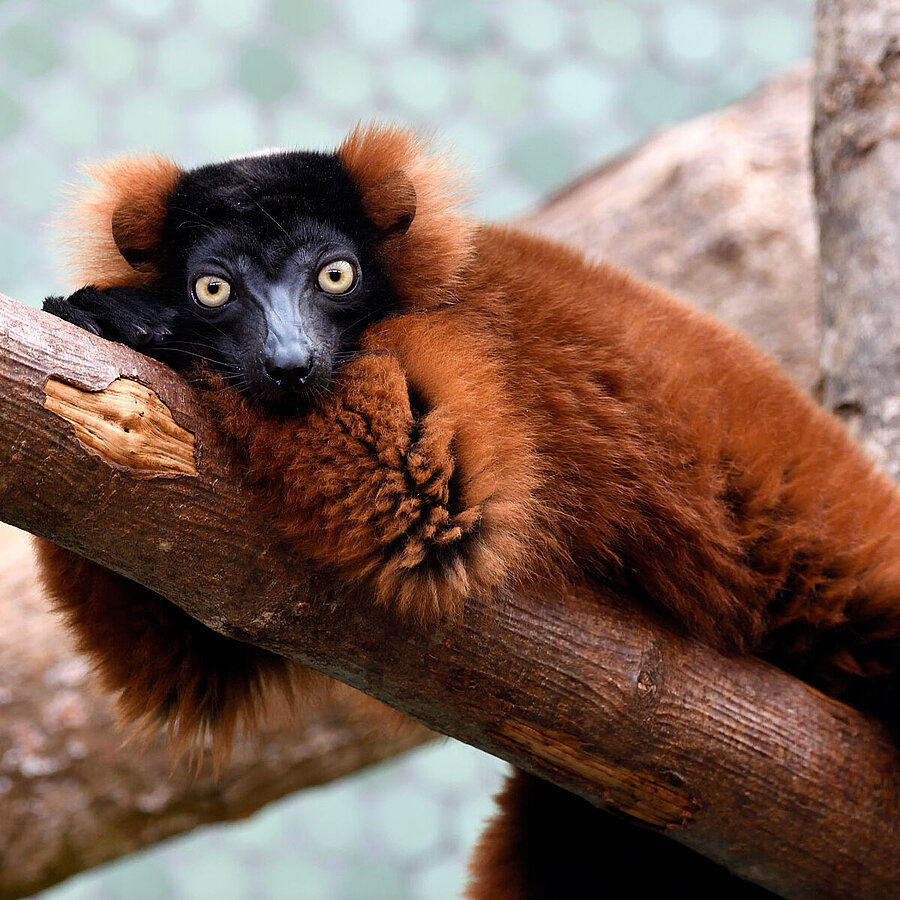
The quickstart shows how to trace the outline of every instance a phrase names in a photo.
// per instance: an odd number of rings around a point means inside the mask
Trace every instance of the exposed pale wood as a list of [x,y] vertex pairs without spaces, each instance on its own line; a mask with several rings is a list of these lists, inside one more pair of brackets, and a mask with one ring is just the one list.
[[[0,298],[0,517],[63,544],[159,591],[217,630],[278,651],[365,690],[433,728],[473,744],[601,803],[619,804],[646,822],[666,822],[673,837],[788,897],[891,896],[900,870],[900,763],[896,749],[879,726],[754,659],[723,659],[705,647],[680,639],[639,609],[616,607],[608,597],[572,595],[537,601],[507,595],[498,602],[472,597],[461,623],[434,634],[401,625],[370,601],[305,568],[275,537],[214,442],[212,430],[186,385],[170,371],[139,355]],[[44,408],[44,385],[51,375],[93,390],[124,376],[150,386],[181,425],[197,437],[198,476],[136,479],[85,451],[65,422]]]
[[670,826],[681,827],[691,820],[697,810],[697,800],[680,785],[668,783],[656,775],[609,763],[596,757],[586,756],[566,741],[563,735],[540,731],[520,721],[503,722],[499,732],[536,756],[540,756],[559,769],[575,771],[580,778],[593,784],[595,792],[603,797],[605,802],[621,812],[651,827],[664,828]]
[[45,407],[73,425],[77,439],[88,450],[113,465],[120,466],[132,474],[143,473],[147,475],[196,475],[194,436],[175,422],[169,410],[150,389],[131,379],[118,379],[102,390],[84,391],[53,377],[45,383]]
[[49,616],[36,583],[28,535],[7,526],[0,526],[0,717],[0,900],[23,897],[77,872],[205,823],[239,818],[294,790],[328,781],[421,743],[431,736],[425,729],[395,734],[374,734],[368,721],[360,720],[350,699],[337,696],[327,705],[306,709],[298,722],[272,721],[255,740],[239,744],[230,765],[215,779],[210,767],[191,772],[186,760],[175,766],[170,749],[160,740],[147,746],[123,745],[124,733],[117,725],[111,699],[99,691],[84,659],[72,653],[69,639],[55,617]]

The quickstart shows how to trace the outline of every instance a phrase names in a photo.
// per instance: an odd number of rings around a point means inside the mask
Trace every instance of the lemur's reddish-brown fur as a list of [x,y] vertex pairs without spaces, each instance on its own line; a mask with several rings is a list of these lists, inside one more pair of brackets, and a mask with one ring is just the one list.
[[[244,461],[275,521],[303,555],[330,566],[344,578],[371,586],[375,600],[423,622],[461,615],[466,593],[508,586],[518,591],[549,592],[561,581],[597,577],[667,611],[686,631],[726,651],[758,652],[805,679],[897,724],[897,667],[900,651],[900,495],[843,431],[769,360],[735,332],[660,290],[610,266],[591,264],[573,250],[515,229],[469,223],[455,212],[441,169],[405,131],[366,129],[352,133],[339,152],[374,222],[381,224],[415,213],[407,228],[388,229],[380,251],[404,308],[367,329],[361,341],[366,354],[339,370],[336,392],[300,418],[276,420],[231,390],[210,393],[226,438]],[[44,563],[53,592],[130,716],[176,715],[182,727],[234,725],[235,715],[257,709],[261,671],[284,681],[286,669],[271,656],[209,635],[184,615],[134,586],[125,598],[116,582],[45,548]],[[130,279],[111,250],[110,215],[128,216],[141,245],[151,251],[160,211],[178,171],[153,158],[99,173],[100,196],[86,201],[99,251],[88,253],[77,281],[108,285]],[[184,644],[236,661],[236,681],[226,685],[214,673],[204,695],[204,660],[173,662],[172,635],[185,629]],[[152,262],[138,275],[152,285]]]
[[103,687],[119,695],[119,710],[124,719],[149,735],[164,723],[178,746],[189,747],[195,738],[205,738],[212,723],[227,739],[220,752],[227,757],[228,743],[239,725],[250,727],[258,722],[266,702],[264,688],[292,697],[302,677],[317,678],[314,672],[290,665],[286,660],[251,645],[226,639],[199,624],[172,603],[164,602],[149,590],[49,542],[37,542],[44,586],[64,613],[76,637],[76,648],[95,659]]

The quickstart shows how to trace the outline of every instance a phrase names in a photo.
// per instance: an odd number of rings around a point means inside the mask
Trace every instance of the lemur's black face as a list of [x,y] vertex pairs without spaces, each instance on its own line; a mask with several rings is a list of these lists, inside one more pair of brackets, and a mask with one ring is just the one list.
[[379,267],[373,247],[374,228],[365,215],[354,185],[334,155],[293,152],[254,157],[199,168],[185,174],[169,197],[160,250],[164,292],[176,310],[168,354],[175,363],[181,347],[205,357],[228,381],[252,398],[278,407],[301,404],[326,390],[338,365],[352,352],[360,332],[367,324],[391,312],[394,297]]

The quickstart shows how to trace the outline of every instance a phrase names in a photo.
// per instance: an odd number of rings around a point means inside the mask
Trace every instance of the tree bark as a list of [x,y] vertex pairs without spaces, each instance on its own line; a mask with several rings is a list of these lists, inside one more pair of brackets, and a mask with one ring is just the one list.
[[[791,898],[890,894],[900,870],[900,846],[895,838],[900,806],[900,769],[896,749],[881,729],[857,713],[755,659],[730,660],[672,634],[645,611],[617,607],[608,596],[569,595],[542,602],[506,595],[499,604],[472,597],[461,625],[430,634],[402,625],[368,601],[300,564],[273,535],[215,441],[213,430],[187,386],[170,369],[4,298],[0,313],[0,518],[63,544],[160,592],[218,631],[259,644],[319,669],[393,705],[435,730],[450,734],[671,835],[737,872]],[[99,409],[107,431],[90,425]],[[187,458],[176,449],[188,443],[194,448]],[[130,445],[132,457],[109,451]]]
[[118,728],[111,699],[100,691],[89,674],[87,660],[72,653],[61,623],[47,614],[35,578],[29,539],[23,532],[0,526],[0,650],[0,899],[9,900],[31,894],[70,875],[204,823],[241,818],[289,792],[329,781],[418,744],[432,736],[424,729],[396,734],[376,734],[354,712],[353,703],[340,699],[305,711],[301,722],[273,721],[253,740],[238,745],[230,765],[215,778],[209,767],[194,772],[185,759],[175,766],[170,749],[160,739],[146,747],[123,746],[123,732]]
[[900,4],[895,0],[860,2],[853,0],[821,0],[817,13],[817,68],[815,80],[814,167],[821,247],[820,292],[824,332],[821,353],[824,404],[838,413],[881,465],[896,479],[900,473],[900,322],[897,312],[900,281]]

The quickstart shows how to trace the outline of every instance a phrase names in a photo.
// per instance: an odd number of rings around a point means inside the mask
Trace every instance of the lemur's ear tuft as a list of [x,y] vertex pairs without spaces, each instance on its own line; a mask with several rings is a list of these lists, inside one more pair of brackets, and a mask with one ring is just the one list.
[[68,249],[69,265],[75,285],[93,284],[100,288],[115,286],[151,287],[158,276],[155,259],[166,210],[166,201],[182,174],[182,170],[172,162],[159,156],[150,155],[123,158],[83,168],[92,183],[73,190],[71,208],[59,223],[62,239]]
[[454,277],[469,256],[473,225],[457,211],[462,197],[455,177],[442,159],[429,152],[422,140],[408,130],[374,125],[358,125],[337,151],[342,164],[357,185],[366,212],[379,231],[379,250],[389,275],[402,300],[415,308],[431,307],[453,300]]

